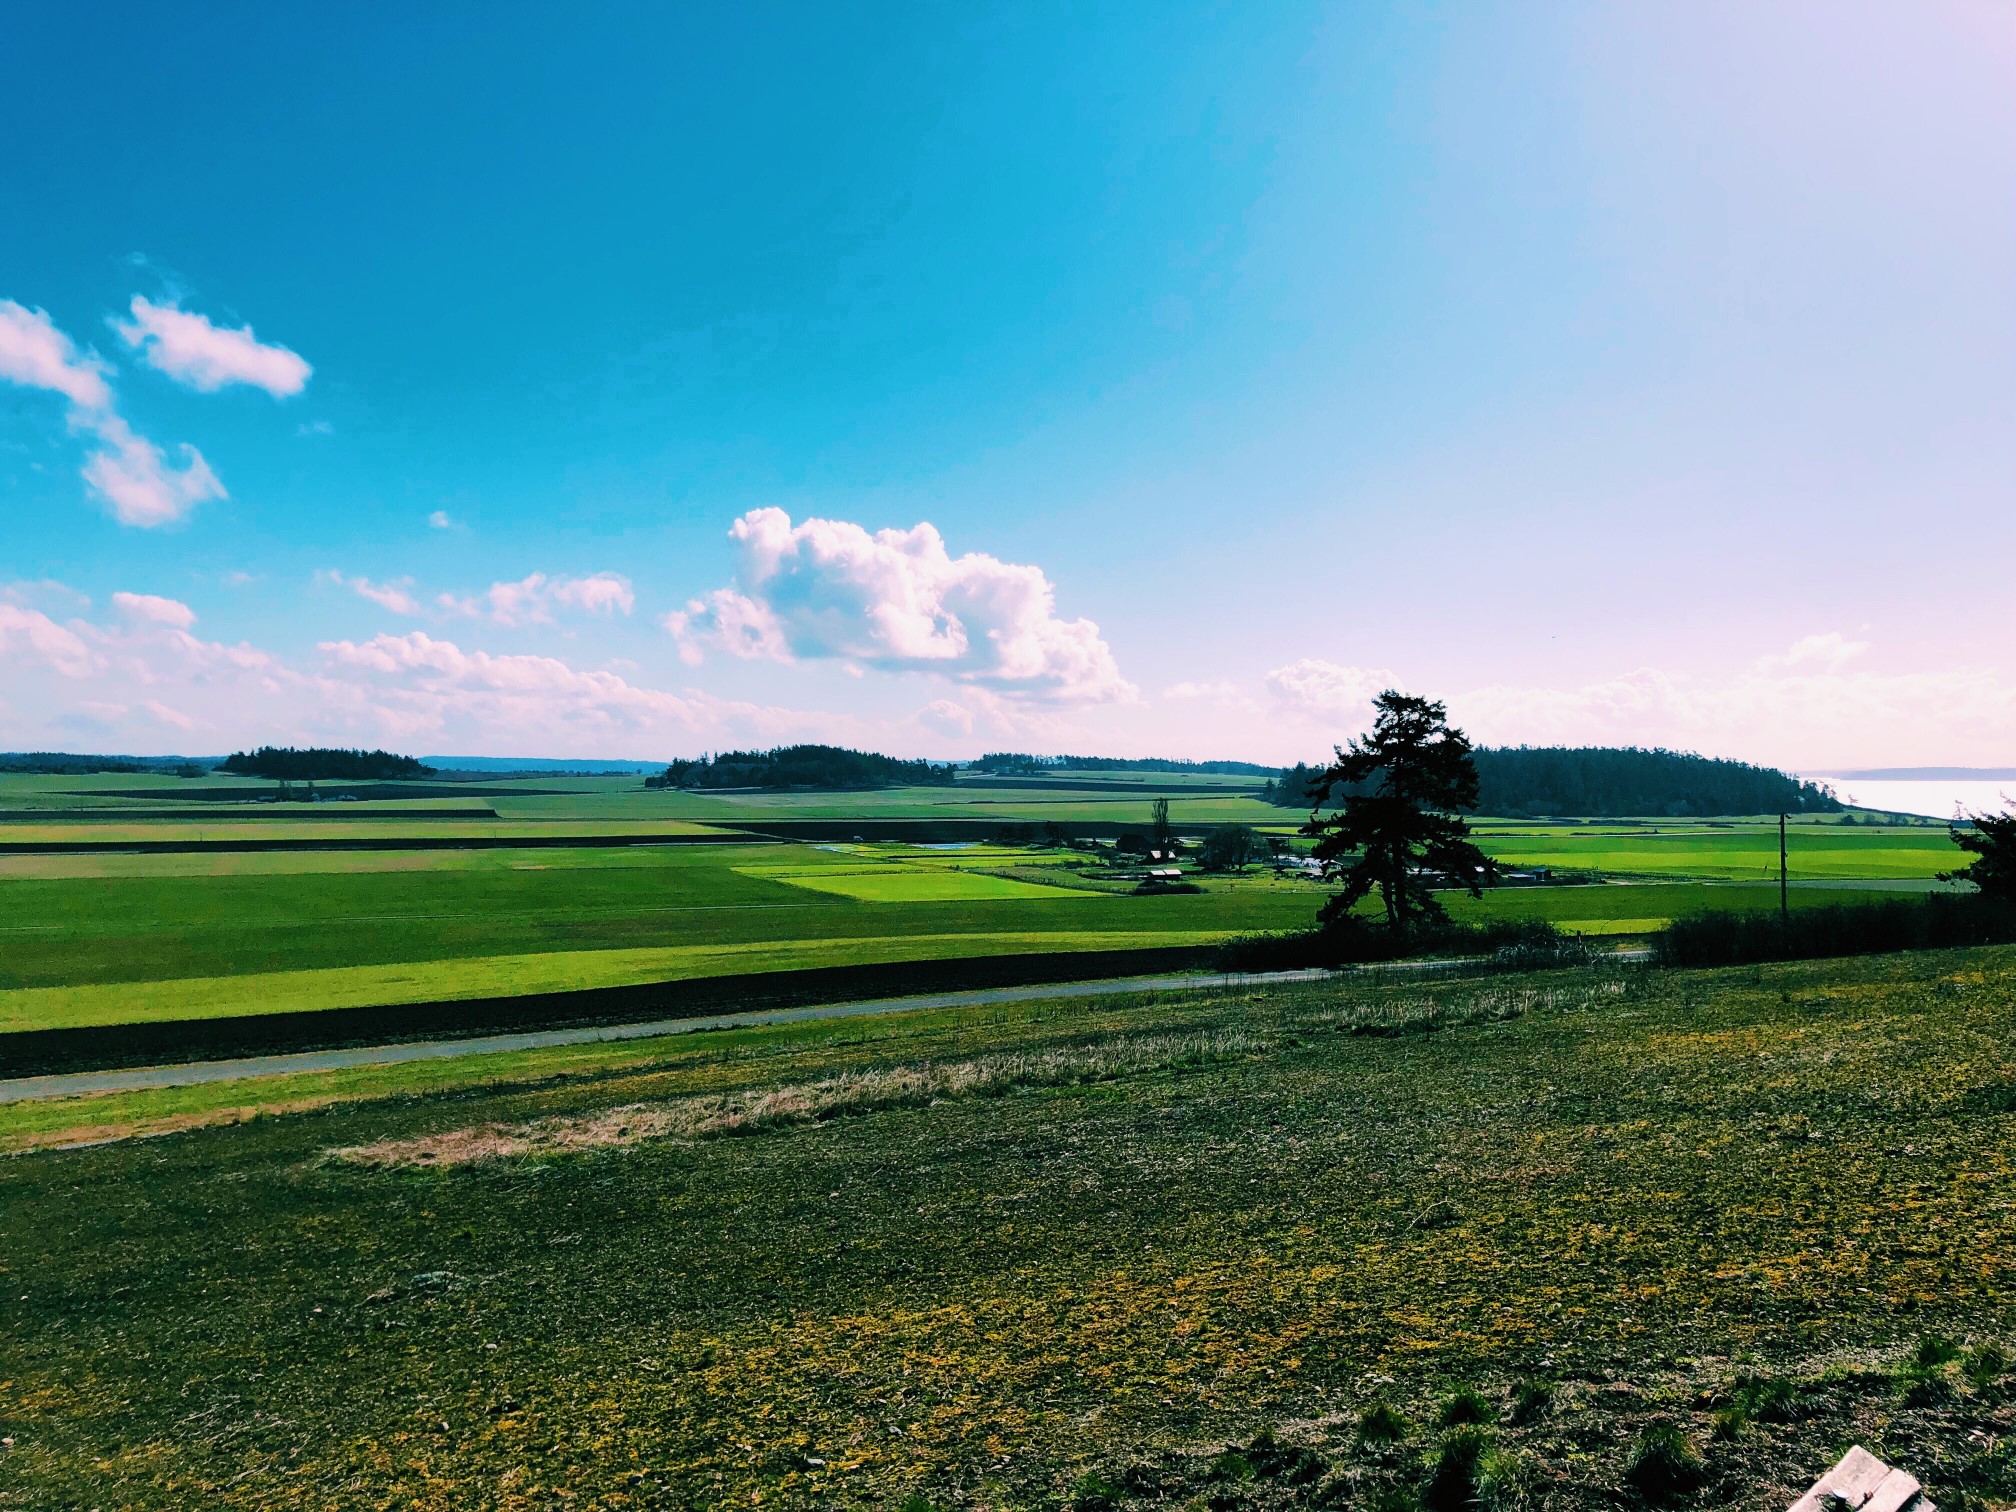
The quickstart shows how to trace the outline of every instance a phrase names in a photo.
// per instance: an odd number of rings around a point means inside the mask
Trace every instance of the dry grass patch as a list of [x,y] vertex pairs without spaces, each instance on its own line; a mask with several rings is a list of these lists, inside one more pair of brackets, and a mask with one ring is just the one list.
[[1239,1029],[1190,1034],[1141,1036],[1101,1043],[845,1072],[822,1080],[623,1106],[586,1116],[542,1119],[515,1125],[493,1124],[328,1151],[333,1160],[378,1167],[419,1166],[435,1168],[495,1159],[575,1153],[659,1139],[697,1140],[820,1122],[836,1117],[1035,1088],[1105,1080],[1132,1074],[1213,1064],[1250,1055],[1270,1045],[1269,1038]]

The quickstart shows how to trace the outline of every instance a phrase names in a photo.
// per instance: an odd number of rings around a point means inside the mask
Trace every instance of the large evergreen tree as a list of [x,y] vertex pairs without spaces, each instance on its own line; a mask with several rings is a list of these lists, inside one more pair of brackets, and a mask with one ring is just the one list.
[[1950,832],[1953,843],[1976,858],[1969,866],[1955,872],[1939,874],[1942,881],[1971,881],[1984,896],[2016,903],[2016,809],[1999,815],[1971,815],[1971,829],[1956,823]]
[[[1453,879],[1478,896],[1487,859],[1468,839],[1469,830],[1459,813],[1476,807],[1478,780],[1468,737],[1447,725],[1445,705],[1388,689],[1376,698],[1373,731],[1336,750],[1336,761],[1317,775],[1311,790],[1312,815],[1303,832],[1319,838],[1313,853],[1320,861],[1340,863],[1345,886],[1323,905],[1318,921],[1326,926],[1349,916],[1359,901],[1376,891],[1383,904],[1388,927],[1403,937],[1418,925],[1447,919],[1431,885],[1436,878]],[[1320,810],[1335,794],[1342,806],[1326,817]]]

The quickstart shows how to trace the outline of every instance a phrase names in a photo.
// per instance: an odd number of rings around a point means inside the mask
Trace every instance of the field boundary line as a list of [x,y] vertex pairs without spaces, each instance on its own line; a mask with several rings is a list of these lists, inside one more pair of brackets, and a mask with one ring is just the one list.
[[[1182,991],[1323,980],[1342,973],[1320,967],[1267,973],[1201,973],[1001,987],[662,1020],[647,1023],[604,1025],[185,1063],[176,1065],[53,1074],[0,1081],[0,1104],[58,1097],[186,1086],[320,1071],[605,1042],[616,1042],[837,1018],[1141,992]],[[1444,969],[1464,963],[1419,963]]]

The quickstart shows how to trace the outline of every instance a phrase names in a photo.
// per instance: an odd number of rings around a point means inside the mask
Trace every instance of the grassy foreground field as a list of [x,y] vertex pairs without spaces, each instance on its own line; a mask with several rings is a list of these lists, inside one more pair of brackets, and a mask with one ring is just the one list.
[[[1992,1350],[1953,1357],[1928,1334],[1979,1344],[2016,1334],[2016,1081],[2010,1073],[2016,953],[1995,950],[1718,973],[1595,974],[1034,1004],[702,1037],[546,1084],[374,1101],[0,1164],[0,1507],[1397,1507],[1432,1482],[1441,1405],[1462,1386],[1483,1397],[1493,1504],[1583,1509],[1624,1503],[1630,1446],[1648,1424],[1675,1426],[1705,1459],[1698,1507],[1779,1508],[1852,1440],[1907,1463],[1948,1507],[2016,1492],[2011,1400]],[[1378,1401],[1404,1420],[1398,1442],[1366,1442],[1357,1422]]]

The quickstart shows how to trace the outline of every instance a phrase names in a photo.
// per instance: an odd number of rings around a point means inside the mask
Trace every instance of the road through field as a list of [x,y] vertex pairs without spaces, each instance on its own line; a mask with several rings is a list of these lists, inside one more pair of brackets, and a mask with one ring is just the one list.
[[[1472,959],[1449,959],[1394,963],[1330,970],[1317,968],[1253,974],[1202,973],[981,989],[630,1024],[595,1026],[178,1064],[0,1080],[0,1103],[224,1082],[263,1077],[597,1042],[622,1041],[697,1032],[897,1012],[1154,991],[1176,991],[1321,980],[1346,974],[1429,974],[1478,964]],[[1640,964],[1652,958],[1648,949],[1614,951],[1607,959],[1622,964]]]

